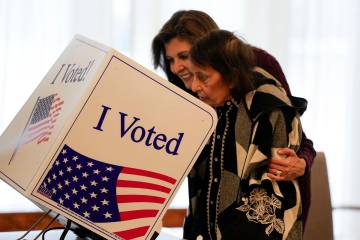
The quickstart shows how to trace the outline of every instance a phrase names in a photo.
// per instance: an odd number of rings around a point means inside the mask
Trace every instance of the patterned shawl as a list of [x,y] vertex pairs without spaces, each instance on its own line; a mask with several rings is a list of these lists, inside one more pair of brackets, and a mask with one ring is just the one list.
[[[233,206],[232,211],[238,211],[237,214],[241,214],[242,223],[233,227],[257,231],[264,229],[263,233],[258,234],[260,240],[266,237],[273,239],[301,239],[300,217],[301,213],[301,199],[297,180],[284,182],[273,181],[267,175],[267,166],[272,156],[276,154],[277,148],[287,147],[298,150],[301,140],[301,127],[298,114],[281,85],[266,72],[260,68],[256,68],[257,80],[255,90],[247,94],[245,100],[239,103],[235,128],[235,132],[237,167],[237,175],[225,170],[222,174],[220,191],[219,214],[230,209],[229,206]],[[227,232],[226,219],[220,226],[221,232]],[[264,228],[259,228],[260,223]]]

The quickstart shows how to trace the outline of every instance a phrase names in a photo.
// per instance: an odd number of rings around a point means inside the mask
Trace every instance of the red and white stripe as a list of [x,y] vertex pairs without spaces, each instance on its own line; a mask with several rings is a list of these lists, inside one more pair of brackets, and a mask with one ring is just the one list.
[[176,181],[174,178],[158,173],[150,171],[132,168],[124,167],[121,171],[118,179],[116,191],[117,195],[118,206],[120,217],[120,222],[112,223],[103,223],[104,227],[113,229],[112,232],[123,239],[141,239],[147,233],[149,229],[155,222],[157,216],[168,198],[171,191]]

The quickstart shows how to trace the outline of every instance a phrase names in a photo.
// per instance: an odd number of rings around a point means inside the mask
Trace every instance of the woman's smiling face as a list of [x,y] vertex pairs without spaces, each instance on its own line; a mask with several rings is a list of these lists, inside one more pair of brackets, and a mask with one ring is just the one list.
[[170,67],[171,72],[175,74],[182,80],[184,84],[187,89],[191,89],[192,82],[193,78],[193,74],[190,70],[190,59],[189,52],[192,45],[186,40],[182,39],[178,37],[175,37],[165,44],[166,59],[169,61]]

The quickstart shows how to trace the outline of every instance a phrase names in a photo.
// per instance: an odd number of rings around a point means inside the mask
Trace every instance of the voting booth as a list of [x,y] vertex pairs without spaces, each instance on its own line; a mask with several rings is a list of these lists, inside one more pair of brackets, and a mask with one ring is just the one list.
[[215,111],[209,106],[178,88],[132,60],[113,49],[81,36],[76,35],[52,67],[10,124],[0,137],[0,177],[18,191],[33,201],[52,210],[94,232],[108,239],[150,239],[171,201],[216,127],[217,119]]

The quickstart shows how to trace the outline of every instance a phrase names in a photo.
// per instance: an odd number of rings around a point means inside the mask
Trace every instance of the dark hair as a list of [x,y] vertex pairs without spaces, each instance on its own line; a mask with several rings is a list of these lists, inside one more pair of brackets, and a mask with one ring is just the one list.
[[174,13],[170,19],[166,22],[159,32],[154,38],[152,42],[152,54],[154,67],[156,68],[160,66],[165,73],[169,81],[181,88],[186,89],[181,79],[177,76],[171,72],[169,63],[165,56],[165,44],[169,42],[172,38],[178,37],[189,42],[190,44],[194,44],[196,40],[213,30],[219,29],[219,28],[213,19],[209,15],[204,12],[195,10],[182,10]]
[[190,57],[193,64],[201,67],[205,67],[209,66],[219,72],[226,83],[230,87],[231,95],[236,98],[241,98],[248,92],[254,89],[253,83],[253,69],[255,66],[255,57],[250,45],[241,40],[231,32],[224,30],[214,30],[197,41],[190,50]]

